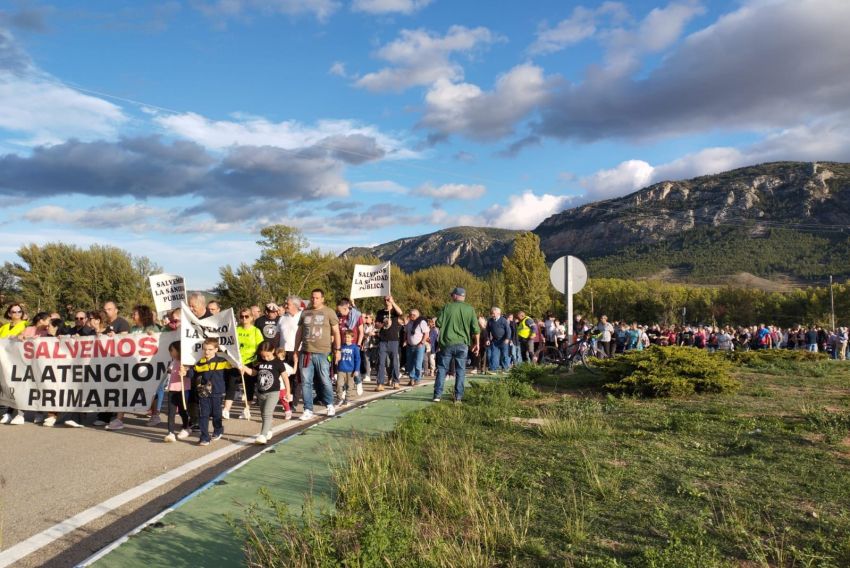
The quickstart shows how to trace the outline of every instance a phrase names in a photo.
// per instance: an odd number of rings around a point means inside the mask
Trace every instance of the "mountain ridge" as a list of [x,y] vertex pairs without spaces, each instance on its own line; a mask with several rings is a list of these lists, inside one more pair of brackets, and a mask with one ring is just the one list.
[[[761,278],[778,272],[803,280],[819,279],[825,270],[850,277],[850,262],[824,254],[824,248],[838,256],[850,252],[850,164],[841,162],[770,162],[684,180],[658,182],[622,197],[579,205],[550,216],[531,231],[541,237],[541,246],[549,262],[565,254],[577,255],[588,263],[594,276],[624,276],[625,266],[630,276],[639,277],[668,269],[687,277],[705,277],[707,272],[720,270],[719,274],[748,271]],[[393,261],[408,272],[436,264],[456,264],[480,275],[501,267],[501,256],[510,252],[517,231],[474,227],[457,227],[370,247],[351,248],[342,255],[368,254]],[[724,270],[724,256],[731,270]]]

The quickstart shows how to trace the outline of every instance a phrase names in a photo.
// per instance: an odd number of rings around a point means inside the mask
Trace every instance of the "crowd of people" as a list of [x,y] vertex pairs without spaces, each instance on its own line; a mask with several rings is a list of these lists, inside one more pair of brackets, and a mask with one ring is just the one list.
[[[582,335],[591,339],[595,355],[604,357],[657,345],[678,345],[714,351],[787,348],[829,352],[835,359],[847,359],[848,331],[844,326],[831,331],[815,326],[796,326],[785,329],[764,325],[737,328],[706,325],[642,325],[608,320],[604,315],[592,322],[577,315],[570,338],[566,325],[550,313],[536,320],[522,310],[504,315],[499,307],[492,307],[487,318],[465,302],[465,289],[454,288],[450,300],[436,317],[424,316],[415,306],[404,311],[392,296],[383,297],[383,308],[375,312],[361,312],[352,299],[342,298],[333,309],[325,304],[324,291],[316,288],[307,301],[292,295],[279,305],[275,302],[236,309],[240,362],[229,361],[220,353],[217,339],[204,340],[201,358],[193,365],[182,365],[179,341],[168,346],[172,361],[147,414],[149,426],[159,426],[165,406],[167,431],[164,442],[173,442],[197,435],[200,446],[221,438],[235,401],[244,401],[241,417],[249,417],[251,405],[258,409],[263,423],[254,441],[263,445],[272,437],[272,415],[280,404],[288,421],[301,406],[300,420],[313,418],[315,401],[324,406],[326,415],[333,416],[339,406],[350,404],[363,394],[365,384],[374,382],[374,390],[399,389],[403,380],[410,386],[418,385],[425,377],[435,377],[433,401],[440,402],[447,375],[455,376],[454,401],[462,401],[467,366],[470,373],[506,370],[520,362],[536,363],[543,348],[567,345]],[[16,302],[7,307],[0,337],[28,341],[44,337],[148,334],[180,328],[181,309],[173,310],[160,319],[147,305],[136,305],[130,312],[130,322],[121,316],[116,302],[108,301],[101,310],[72,312],[70,322],[56,313],[40,312],[29,318],[25,306]],[[101,426],[111,431],[124,429],[124,413],[99,413],[95,415],[72,413],[36,413],[32,420],[45,426]],[[221,305],[197,291],[186,298],[190,310],[199,320],[221,312]],[[12,408],[0,409],[2,424],[24,424],[24,413]]]

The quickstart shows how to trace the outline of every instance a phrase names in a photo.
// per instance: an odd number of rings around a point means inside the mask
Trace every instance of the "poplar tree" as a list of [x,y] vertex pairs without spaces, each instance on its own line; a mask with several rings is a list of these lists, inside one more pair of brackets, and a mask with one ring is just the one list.
[[532,232],[526,232],[518,235],[515,240],[513,250],[509,256],[503,257],[503,271],[507,309],[511,311],[522,309],[529,315],[540,318],[549,305],[549,270],[543,253],[540,247],[540,238]]

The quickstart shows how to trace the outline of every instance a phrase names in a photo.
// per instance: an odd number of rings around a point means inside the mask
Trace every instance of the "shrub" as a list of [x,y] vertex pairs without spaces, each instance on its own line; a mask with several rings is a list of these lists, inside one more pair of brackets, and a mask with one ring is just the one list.
[[648,397],[663,397],[686,396],[696,393],[723,393],[734,392],[742,385],[730,376],[731,366],[725,359],[712,356],[703,350],[686,347],[663,347],[653,346],[646,350],[628,352],[622,356],[609,359],[600,360],[598,364],[609,381],[604,387],[612,393]]
[[550,374],[550,370],[543,366],[530,363],[522,363],[511,368],[506,379],[531,385],[536,384],[541,384]]
[[816,352],[811,352],[804,350],[776,349],[761,349],[763,350],[739,351],[726,352],[724,356],[734,363],[756,368],[760,368],[774,364],[780,363],[794,363],[817,362],[829,359],[826,353]]

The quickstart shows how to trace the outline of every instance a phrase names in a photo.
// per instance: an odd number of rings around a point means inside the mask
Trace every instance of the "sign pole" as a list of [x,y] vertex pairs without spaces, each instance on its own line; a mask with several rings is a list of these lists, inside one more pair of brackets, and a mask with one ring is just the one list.
[[573,297],[572,274],[570,258],[568,255],[565,264],[565,304],[567,312],[567,332],[568,342],[573,342]]
[[833,277],[834,276],[830,275],[830,291],[831,313],[831,328],[834,332],[836,328],[835,323],[834,297],[833,286]]

